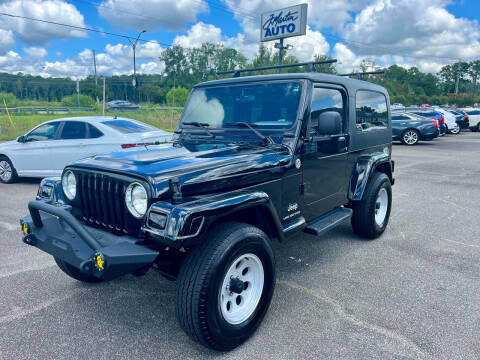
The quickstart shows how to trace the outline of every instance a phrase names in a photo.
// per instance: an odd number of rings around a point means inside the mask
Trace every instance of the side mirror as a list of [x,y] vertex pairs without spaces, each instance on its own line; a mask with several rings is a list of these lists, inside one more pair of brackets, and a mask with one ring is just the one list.
[[26,141],[26,139],[24,135],[21,135],[23,136],[19,136],[17,139],[17,142],[21,143],[25,143]]
[[318,133],[322,135],[336,135],[342,133],[342,116],[338,112],[334,111],[326,111],[321,113],[319,117],[318,126]]

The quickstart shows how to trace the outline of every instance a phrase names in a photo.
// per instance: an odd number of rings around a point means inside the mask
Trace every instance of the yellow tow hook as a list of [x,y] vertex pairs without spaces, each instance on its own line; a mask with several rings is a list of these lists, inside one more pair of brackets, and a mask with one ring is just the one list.
[[99,253],[96,253],[94,256],[94,263],[97,270],[102,271],[104,270],[105,263],[103,255]]

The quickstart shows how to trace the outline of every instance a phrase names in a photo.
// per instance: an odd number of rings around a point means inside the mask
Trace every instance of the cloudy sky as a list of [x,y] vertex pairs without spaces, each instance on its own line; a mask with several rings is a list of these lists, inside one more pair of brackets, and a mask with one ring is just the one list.
[[[97,71],[101,74],[130,74],[133,68],[131,48],[127,39],[109,34],[114,33],[136,37],[139,31],[147,30],[141,37],[149,42],[140,43],[137,49],[137,71],[145,73],[161,73],[164,69],[158,57],[165,48],[172,44],[193,48],[206,41],[223,44],[237,49],[251,59],[259,45],[260,13],[300,3],[302,0],[47,0],[0,0],[0,49],[0,72],[21,72],[44,76],[81,78],[93,73],[92,49],[97,53]],[[305,0],[308,4],[308,27],[306,36],[291,38],[285,41],[294,46],[291,53],[303,61],[311,60],[315,54],[326,54],[338,59],[337,68],[341,71],[349,71],[358,67],[363,58],[383,66],[395,63],[405,66],[418,66],[422,71],[437,72],[442,65],[452,63],[459,59],[467,61],[480,57],[480,26],[478,22],[480,4],[479,0]],[[15,15],[95,29],[100,32],[92,32],[30,20],[6,16],[5,14]]]

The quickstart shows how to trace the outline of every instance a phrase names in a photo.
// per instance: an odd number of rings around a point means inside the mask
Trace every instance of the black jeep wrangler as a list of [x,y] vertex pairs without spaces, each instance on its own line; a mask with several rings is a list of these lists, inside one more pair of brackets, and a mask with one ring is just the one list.
[[364,81],[312,72],[304,73],[238,77],[201,83],[192,90],[175,132],[173,143],[150,146],[88,158],[65,168],[61,179],[43,179],[36,199],[28,204],[30,215],[21,219],[23,241],[53,255],[60,269],[72,278],[85,282],[101,282],[126,274],[143,275],[153,266],[169,279],[176,279],[176,315],[182,327],[190,336],[204,345],[219,350],[232,349],[246,340],[260,324],[270,304],[275,285],[275,259],[270,242],[284,240],[298,232],[320,235],[349,219],[356,234],[368,240],[380,236],[386,228],[390,215],[394,166],[391,156],[392,135],[388,94],[384,88]]

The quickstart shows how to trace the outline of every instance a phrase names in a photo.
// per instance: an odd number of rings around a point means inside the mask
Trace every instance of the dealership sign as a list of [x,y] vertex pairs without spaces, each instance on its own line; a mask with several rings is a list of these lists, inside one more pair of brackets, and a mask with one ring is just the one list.
[[306,34],[307,12],[307,3],[294,6],[261,14],[261,41],[263,42],[283,38],[304,35]]

